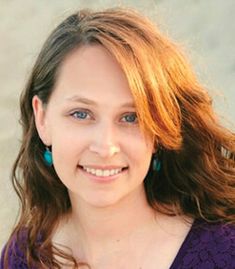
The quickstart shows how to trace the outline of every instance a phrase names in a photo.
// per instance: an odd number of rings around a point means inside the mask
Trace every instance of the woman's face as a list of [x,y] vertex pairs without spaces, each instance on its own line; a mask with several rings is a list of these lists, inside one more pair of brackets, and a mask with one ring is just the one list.
[[74,51],[65,59],[61,67],[54,90],[45,109],[38,98],[34,96],[33,105],[37,128],[40,136],[45,145],[51,145],[54,167],[59,177],[68,190],[71,199],[76,199],[98,207],[110,206],[143,190],[143,181],[148,171],[153,151],[153,143],[150,139],[146,140],[139,127],[132,95],[129,88],[127,80],[121,68],[114,58],[101,44],[91,46],[85,46]]

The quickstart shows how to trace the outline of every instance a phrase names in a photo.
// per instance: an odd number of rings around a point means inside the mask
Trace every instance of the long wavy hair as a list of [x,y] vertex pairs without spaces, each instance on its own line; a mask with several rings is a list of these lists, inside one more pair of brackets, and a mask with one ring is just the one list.
[[52,234],[61,216],[70,210],[71,206],[67,190],[58,177],[53,167],[46,166],[43,159],[43,154],[45,147],[40,139],[35,125],[32,104],[32,97],[37,94],[44,104],[48,102],[56,81],[60,66],[67,55],[78,47],[100,44],[110,51],[119,63],[127,78],[136,106],[137,113],[141,129],[147,135],[153,136],[159,149],[158,156],[161,162],[161,170],[157,173],[150,169],[144,181],[147,199],[150,206],[157,210],[171,215],[180,214],[195,218],[203,218],[209,221],[219,221],[235,223],[235,163],[234,159],[235,145],[235,134],[222,126],[212,108],[212,101],[207,92],[200,84],[194,74],[190,65],[178,46],[162,33],[146,18],[132,10],[114,8],[97,12],[82,10],[68,17],[54,30],[46,41],[37,59],[26,87],[21,96],[21,122],[23,129],[23,137],[21,147],[13,168],[12,177],[13,184],[21,202],[21,208],[19,220],[7,244],[5,259],[11,242],[15,236],[22,237],[22,232],[27,232],[26,243],[22,247],[29,265],[35,265],[39,268],[62,268],[58,257],[70,262],[76,269],[84,263],[75,260],[69,253],[52,244]]

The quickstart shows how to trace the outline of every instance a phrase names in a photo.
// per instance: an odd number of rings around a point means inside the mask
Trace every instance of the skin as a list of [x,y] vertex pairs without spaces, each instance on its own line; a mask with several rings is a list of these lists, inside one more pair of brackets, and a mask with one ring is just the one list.
[[[170,218],[157,213],[147,204],[143,182],[149,168],[152,155],[155,150],[153,139],[146,138],[140,130],[136,116],[134,102],[125,75],[114,57],[103,47],[99,45],[82,47],[69,54],[62,64],[55,88],[46,107],[42,103],[36,95],[33,99],[33,106],[36,124],[39,135],[44,144],[52,147],[54,167],[59,177],[68,190],[72,206],[72,210],[60,222],[53,238],[53,242],[62,244],[71,248],[74,257],[88,261],[92,268],[128,268],[132,264],[134,268],[156,268],[156,264],[161,265],[163,269],[169,267],[189,229],[182,218]],[[83,170],[83,166],[95,169],[103,170],[124,169],[116,175],[105,177],[92,175]],[[159,243],[162,247],[159,252]]]

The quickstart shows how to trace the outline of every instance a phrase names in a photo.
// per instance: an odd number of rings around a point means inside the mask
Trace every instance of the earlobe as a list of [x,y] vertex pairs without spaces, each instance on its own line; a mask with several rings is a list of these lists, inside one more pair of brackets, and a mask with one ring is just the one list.
[[39,136],[44,144],[49,146],[50,144],[47,127],[46,120],[46,113],[45,108],[42,101],[41,100],[37,95],[35,95],[32,100],[32,104],[34,115],[35,123]]

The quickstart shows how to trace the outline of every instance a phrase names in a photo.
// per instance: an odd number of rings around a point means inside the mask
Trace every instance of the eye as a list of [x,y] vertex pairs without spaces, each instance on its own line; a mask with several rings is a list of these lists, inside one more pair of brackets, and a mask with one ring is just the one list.
[[88,111],[81,110],[77,110],[77,111],[72,112],[70,115],[77,119],[83,120],[85,119],[89,119],[92,117],[90,116]]
[[135,112],[131,113],[129,113],[123,116],[122,121],[129,123],[137,123],[138,121],[138,120],[137,116]]

